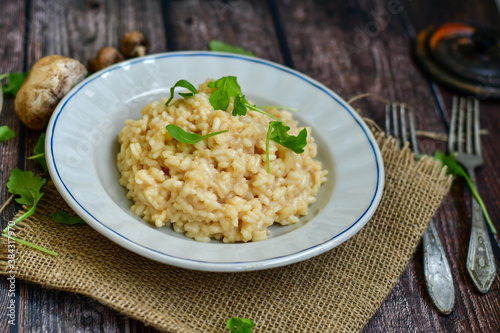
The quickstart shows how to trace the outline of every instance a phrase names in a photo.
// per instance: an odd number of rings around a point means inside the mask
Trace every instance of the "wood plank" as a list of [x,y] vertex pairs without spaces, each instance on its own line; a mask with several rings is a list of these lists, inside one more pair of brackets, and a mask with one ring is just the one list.
[[[131,1],[98,3],[91,6],[82,3],[73,7],[58,6],[48,9],[47,4],[36,0],[33,4],[33,16],[36,23],[30,35],[33,41],[44,40],[44,43],[30,43],[28,62],[31,64],[42,56],[53,53],[67,55],[85,63],[104,45],[118,46],[120,36],[131,30],[143,30],[151,41],[151,52],[161,52],[166,50],[166,37],[163,23],[158,20],[162,9],[159,3],[148,3],[141,4]],[[114,332],[155,332],[150,328],[145,327],[142,323],[122,316],[116,312],[88,298],[67,293],[51,291],[36,285],[23,284],[22,298],[25,302],[20,310],[24,327],[31,333],[45,330],[78,331],[84,330]],[[241,40],[254,40],[256,34],[261,35],[266,28],[260,21],[266,14],[265,2],[250,5],[249,3],[234,7],[230,4],[217,4],[173,2],[164,6],[172,19],[187,25],[179,27],[184,30],[193,16],[197,21],[201,8],[203,12],[203,24],[207,26],[231,22],[234,27],[239,26],[234,13],[240,14],[244,11],[249,21],[244,24],[246,30],[252,23],[256,25],[250,32],[236,35],[230,30],[226,30],[222,33],[203,35],[203,27],[194,25],[190,30],[195,35],[203,37],[196,40],[188,40],[191,49],[206,49],[210,40],[216,38],[239,45]],[[264,42],[248,48],[262,56],[272,58],[272,50],[276,61],[279,51],[271,37]],[[180,34],[176,32],[169,34],[174,38],[171,44],[180,45],[179,41],[186,33]],[[272,32],[272,28],[268,28],[267,33]],[[60,310],[54,314],[55,307]],[[55,34],[50,33],[57,30]]]
[[[0,49],[0,73],[11,72],[23,72],[23,68],[25,33],[24,28],[26,24],[25,11],[25,1],[7,0],[2,2],[2,14],[0,17]],[[1,207],[10,195],[5,186],[12,170],[17,166],[20,153],[19,146],[23,139],[20,122],[14,113],[14,102],[13,98],[5,98],[0,115],[0,126],[5,125],[9,126],[16,134],[16,138],[4,142],[0,142],[0,184],[0,205]],[[18,315],[19,297],[19,282],[17,281],[11,286],[11,281],[6,278],[0,279],[0,320],[0,332],[8,332],[13,326],[9,324],[8,320],[11,319],[17,323]],[[12,202],[0,215],[0,225],[3,230],[11,219],[15,212],[15,206]],[[11,312],[8,307],[15,306]],[[6,316],[11,313],[11,317]]]
[[161,13],[160,1],[137,2],[129,0],[101,2],[95,1],[85,2],[79,2],[70,5],[64,2],[33,1],[32,7],[33,15],[33,27],[30,32],[30,42],[28,50],[28,62],[31,66],[37,59],[50,54],[58,54],[74,58],[87,65],[89,59],[94,59],[98,51],[105,46],[111,46],[120,49],[122,36],[133,30],[141,31],[151,40],[151,52],[160,52],[166,50],[166,42]]
[[[470,205],[470,193],[464,180],[456,180],[449,196],[440,212],[440,217],[437,223],[441,234],[444,238],[447,251],[451,260],[452,268],[455,272],[457,296],[456,310],[449,318],[453,321],[444,327],[454,327],[454,331],[471,331],[494,332],[500,327],[499,280],[499,274],[490,290],[485,296],[477,293],[469,277],[465,267],[469,239],[471,218]],[[497,229],[500,227],[500,222],[497,217],[500,213],[500,183],[498,179],[500,175],[499,144],[500,134],[498,130],[498,101],[487,100],[481,102],[481,121],[482,127],[488,130],[489,134],[482,137],[482,141],[485,165],[477,170],[478,188],[486,203],[490,214]],[[479,3],[473,2],[466,3],[447,1],[442,1],[440,5],[447,9],[443,11],[430,10],[434,5],[432,1],[416,2],[403,1],[413,30],[417,32],[431,24],[438,25],[444,22],[453,21],[475,22],[496,28],[500,28],[500,15],[498,9],[493,1]],[[437,86],[446,106],[445,115],[448,120],[450,111],[453,92],[449,89]]]
[[[24,28],[26,21],[25,16],[25,6],[24,2],[10,0],[2,4],[4,15],[0,16],[0,34],[7,37],[0,39],[0,73],[13,72],[23,72],[23,67],[25,32]],[[11,172],[17,165],[19,154],[18,144],[22,141],[21,128],[21,124],[14,112],[14,99],[11,97],[5,97],[2,110],[0,114],[0,125],[8,125],[16,134],[16,138],[0,143],[0,167],[1,183],[5,185]],[[4,219],[9,219],[13,212],[13,205],[10,205],[2,216],[2,227],[6,224]],[[0,186],[0,202],[5,202],[9,196],[5,186]],[[8,81],[2,81],[3,84]]]
[[[99,2],[95,1],[70,3],[66,2],[49,2],[36,0],[31,2],[30,32],[27,59],[29,67],[42,57],[51,54],[58,54],[74,58],[87,65],[89,59],[93,59],[101,47],[110,46],[119,48],[122,36],[132,30],[142,31],[151,40],[151,52],[160,52],[166,50],[166,42],[161,13],[160,1],[137,2],[128,0]],[[23,332],[34,332],[58,330],[64,332],[89,331],[124,332],[154,332],[141,323],[121,315],[115,311],[86,297],[64,292],[55,292],[36,285],[21,282],[21,305],[19,315]],[[26,135],[25,151],[30,155],[40,133],[28,130]],[[30,161],[23,160],[25,169],[37,170],[36,166]]]
[[[119,46],[121,35],[133,29],[144,31],[151,41],[153,53],[167,50],[207,49],[209,40],[217,39],[246,48],[260,57],[283,63],[294,64],[297,69],[321,81],[346,99],[368,90],[384,97],[404,101],[416,107],[418,128],[445,133],[447,125],[437,116],[441,113],[426,81],[409,56],[411,42],[400,16],[407,17],[417,30],[433,23],[454,19],[479,20],[498,27],[498,11],[492,1],[471,2],[443,0],[438,3],[430,0],[418,1],[404,0],[404,11],[400,13],[395,1],[370,0],[335,3],[279,1],[163,1],[135,2],[131,0],[56,2],[31,1],[29,26],[28,54],[24,57],[23,40],[25,21],[24,2],[9,0],[1,6],[8,13],[0,18],[0,33],[7,38],[0,39],[0,70],[23,70],[23,61],[30,65],[46,54],[57,53],[76,58],[85,63],[104,45]],[[365,328],[365,332],[451,332],[494,332],[500,325],[499,276],[487,295],[479,295],[474,289],[466,272],[465,262],[470,224],[470,196],[463,182],[457,181],[436,215],[436,223],[445,245],[456,280],[457,299],[454,312],[449,316],[441,316],[434,309],[426,292],[422,272],[422,247],[418,248],[415,256],[382,306]],[[116,312],[88,298],[64,292],[57,292],[21,282],[21,308],[22,332],[62,331],[155,332],[143,324],[122,316]],[[479,187],[493,218],[500,216],[500,160],[498,102],[482,102],[482,124],[491,134],[482,138],[485,149],[485,166],[478,171]],[[12,100],[6,102],[0,121],[24,135],[6,143],[0,143],[0,170],[5,184],[11,169],[18,165],[28,170],[38,171],[37,167],[24,159],[32,150],[38,138],[39,132],[26,130],[14,116]],[[383,123],[383,109],[380,103],[368,100],[355,104],[379,123]],[[445,144],[431,140],[422,140],[420,145],[423,152],[445,151]],[[0,283],[0,307],[4,310],[7,300],[7,283],[3,279]],[[14,212],[13,204],[2,216],[3,225]],[[446,105],[450,105],[451,93],[441,88]],[[0,198],[6,198],[6,187],[0,187]],[[279,21],[282,25],[277,31],[273,25]],[[0,322],[0,331],[4,331],[6,323]],[[500,230],[499,219],[494,218],[495,223]]]
[[238,46],[252,52],[259,57],[277,62],[282,62],[282,57],[279,50],[277,40],[272,21],[266,2],[262,0],[256,1],[213,1],[209,2],[197,0],[183,1],[169,1],[165,9],[167,17],[167,26],[170,38],[170,51],[187,50],[207,50],[210,41],[216,39],[232,45]]
[[[440,117],[440,111],[426,79],[411,59],[411,41],[400,18],[401,10],[397,7],[389,8],[391,2],[372,1],[356,3],[348,2],[334,4],[278,1],[279,13],[283,17],[284,31],[290,42],[290,52],[297,69],[321,81],[345,98],[366,92],[372,92],[384,97],[408,103],[415,108],[417,128],[435,132],[446,133],[447,127]],[[496,318],[500,316],[498,303],[498,278],[488,295],[478,296],[465,273],[466,246],[461,244],[468,244],[468,219],[458,217],[468,215],[466,210],[456,211],[456,203],[446,201],[438,213],[437,222],[439,231],[445,238],[453,273],[457,275],[457,304],[453,313],[449,317],[440,316],[433,307],[427,294],[423,275],[421,247],[393,290],[379,311],[366,327],[366,332],[394,331],[403,332],[423,331],[441,332],[469,330],[487,330],[499,326]],[[365,114],[382,125],[384,114],[379,103],[366,102],[360,104]],[[446,151],[445,143],[422,139],[421,146],[423,152],[432,153],[436,150]],[[489,308],[496,316],[478,312],[480,308]],[[452,195],[460,198],[461,190],[453,189]],[[498,119],[492,122],[498,129]],[[447,228],[451,223],[462,224]]]

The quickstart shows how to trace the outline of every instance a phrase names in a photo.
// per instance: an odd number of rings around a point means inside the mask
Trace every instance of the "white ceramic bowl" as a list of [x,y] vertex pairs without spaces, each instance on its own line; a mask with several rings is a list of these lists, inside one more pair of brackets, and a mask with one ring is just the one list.
[[[147,56],[126,61],[105,69],[89,77],[72,89],[58,105],[48,126],[45,145],[47,162],[52,179],[64,199],[90,226],[114,242],[140,255],[160,262],[190,269],[223,272],[258,270],[285,265],[307,259],[331,249],[350,238],[366,224],[376,209],[381,197],[384,181],[383,163],[379,149],[371,133],[364,122],[349,105],[329,89],[313,79],[292,69],[261,59],[232,54],[209,52],[175,52]],[[129,209],[131,203],[126,197],[126,190],[119,185],[116,158],[118,151],[117,135],[124,125],[124,120],[130,118],[139,119],[142,106],[169,95],[169,88],[180,79],[185,79],[196,85],[210,78],[216,79],[228,75],[235,75],[247,98],[259,105],[284,105],[302,110],[295,117],[301,126],[310,125],[318,146],[318,158],[329,171],[328,180],[321,188],[317,202],[310,207],[310,214],[302,218],[298,224],[290,226],[272,226],[269,240],[246,243],[226,244],[216,241],[201,243],[174,232],[169,226],[158,229],[134,215]]]

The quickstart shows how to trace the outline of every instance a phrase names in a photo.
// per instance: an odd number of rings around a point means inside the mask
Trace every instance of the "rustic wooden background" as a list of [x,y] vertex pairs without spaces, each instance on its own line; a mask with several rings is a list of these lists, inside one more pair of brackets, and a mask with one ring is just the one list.
[[[452,92],[430,83],[416,67],[411,57],[411,42],[416,33],[429,25],[453,21],[480,22],[500,29],[500,14],[494,0],[473,1],[457,0],[349,0],[341,1],[255,0],[210,1],[192,0],[183,1],[79,0],[3,0],[0,4],[0,73],[25,71],[44,55],[57,54],[75,58],[86,64],[104,46],[118,46],[122,36],[133,29],[145,32],[151,42],[150,53],[183,50],[207,50],[209,40],[216,39],[245,48],[260,57],[290,66],[320,81],[346,99],[364,92],[372,92],[391,99],[409,103],[415,107],[417,129],[446,133]],[[467,274],[465,265],[470,224],[470,195],[463,181],[457,180],[436,215],[436,225],[444,243],[454,277],[457,296],[453,314],[443,317],[432,306],[424,284],[421,246],[380,309],[366,326],[364,332],[500,332],[500,279],[498,275],[488,294],[482,295],[476,292]],[[5,308],[9,299],[7,295],[8,283],[4,278],[0,280],[0,332],[155,332],[143,324],[128,318],[88,298],[65,292],[58,292],[18,281],[16,287],[18,326],[8,326]],[[485,100],[482,104],[481,124],[490,132],[483,139],[485,164],[477,173],[480,191],[496,226],[500,230],[500,102]],[[12,168],[37,171],[37,165],[26,159],[31,153],[40,133],[26,129],[14,114],[13,99],[6,99],[0,118],[0,125],[7,125],[18,134],[17,138],[0,144],[0,203],[9,198],[5,185]],[[383,107],[375,102],[368,101],[359,104],[365,115],[383,124]],[[426,139],[420,142],[421,151],[428,153],[447,149],[444,143]],[[0,217],[3,228],[18,208],[11,204]],[[495,244],[498,265],[499,249]]]

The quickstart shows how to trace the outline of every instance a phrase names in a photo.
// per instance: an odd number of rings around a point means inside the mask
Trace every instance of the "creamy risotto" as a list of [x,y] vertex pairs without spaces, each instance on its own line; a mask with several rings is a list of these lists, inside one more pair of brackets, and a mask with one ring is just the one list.
[[[199,87],[198,92],[193,97],[176,99],[165,107],[166,99],[146,105],[141,111],[142,117],[137,120],[128,120],[119,135],[120,151],[118,155],[118,168],[121,174],[120,184],[128,189],[127,197],[133,201],[132,212],[158,227],[171,225],[174,230],[198,241],[207,242],[212,238],[228,242],[242,242],[263,240],[267,238],[269,226],[276,222],[282,225],[297,223],[300,215],[306,215],[321,186],[326,180],[327,171],[323,170],[320,162],[314,159],[318,149],[311,135],[311,129],[307,127],[308,139],[303,153],[298,154],[272,141],[269,146],[270,172],[266,170],[266,136],[270,117],[250,110],[245,116],[231,116],[232,102],[227,111],[215,110],[208,100],[214,89],[207,87],[209,80]],[[203,135],[224,130],[229,131],[192,144],[182,143],[174,139],[166,129],[169,124],[177,125],[187,132]],[[290,113],[272,108],[265,110],[285,122],[291,128],[289,134],[297,135],[299,130]]]

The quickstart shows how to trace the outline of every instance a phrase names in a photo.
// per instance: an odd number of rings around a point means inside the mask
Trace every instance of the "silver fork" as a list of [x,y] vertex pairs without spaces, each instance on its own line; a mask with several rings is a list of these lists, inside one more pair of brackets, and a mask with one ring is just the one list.
[[[447,260],[444,249],[436,229],[433,219],[431,219],[423,235],[424,261],[424,274],[427,287],[430,296],[437,309],[444,314],[450,314],[453,308],[455,299],[455,290],[450,267]],[[407,127],[406,123],[409,122],[410,143],[416,157],[418,156],[418,147],[414,122],[414,117],[412,108],[407,111],[407,105],[394,103],[391,105],[386,105],[385,126],[388,135],[390,134],[392,126],[392,134],[395,138],[398,145],[404,146],[408,142]]]
[[[466,170],[474,187],[477,187],[474,169],[484,164],[481,148],[480,138],[479,103],[477,99],[467,98],[461,98],[458,102],[458,97],[454,95],[453,100],[448,146],[449,153],[456,153],[456,161],[462,165]],[[473,282],[478,290],[483,293],[487,292],[492,284],[496,273],[496,270],[493,253],[484,218],[479,204],[476,199],[472,195],[472,226],[467,259],[467,269]]]

